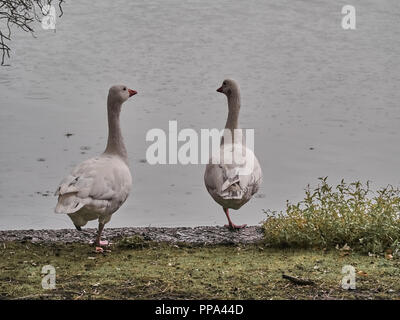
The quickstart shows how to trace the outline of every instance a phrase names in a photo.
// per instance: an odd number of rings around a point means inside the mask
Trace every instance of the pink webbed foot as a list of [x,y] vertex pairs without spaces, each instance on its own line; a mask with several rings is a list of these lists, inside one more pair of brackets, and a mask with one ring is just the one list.
[[236,225],[232,223],[233,224],[226,224],[225,227],[229,228],[231,230],[239,230],[244,228],[247,227],[247,224],[240,225]]
[[107,240],[101,241],[101,240],[96,244],[99,246],[105,246],[109,245],[109,242]]
[[100,241],[102,240],[95,242],[96,247],[95,249],[96,253],[103,253],[104,251],[103,246],[107,246],[109,243],[109,242],[105,240],[106,241]]

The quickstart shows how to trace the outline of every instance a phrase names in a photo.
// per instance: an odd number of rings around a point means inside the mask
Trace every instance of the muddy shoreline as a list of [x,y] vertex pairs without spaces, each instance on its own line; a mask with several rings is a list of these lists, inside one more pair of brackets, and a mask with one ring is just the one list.
[[[231,231],[224,227],[218,226],[200,226],[198,227],[157,227],[107,228],[103,231],[103,238],[109,240],[117,240],[123,238],[137,235],[146,240],[159,242],[178,243],[184,243],[196,245],[236,244],[251,244],[258,243],[263,241],[263,229],[259,226],[250,226],[238,231]],[[41,230],[12,230],[0,231],[0,242],[7,242],[11,241],[20,242],[45,243],[60,242],[60,243],[89,242],[93,240],[96,234],[96,229],[91,228],[80,231],[73,229],[63,229],[53,230],[49,229]]]

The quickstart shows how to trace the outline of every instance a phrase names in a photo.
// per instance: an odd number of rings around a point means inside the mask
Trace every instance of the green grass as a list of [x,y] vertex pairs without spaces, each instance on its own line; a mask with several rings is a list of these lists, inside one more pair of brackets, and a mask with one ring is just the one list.
[[337,246],[341,247],[347,244],[353,249],[363,253],[396,253],[400,252],[400,189],[389,186],[376,192],[371,191],[369,183],[364,184],[357,182],[348,184],[343,181],[335,187],[328,184],[326,178],[320,178],[320,184],[313,190],[308,186],[304,200],[296,204],[292,204],[288,202],[286,211],[281,213],[266,211],[267,218],[264,224],[266,241],[275,247],[308,248],[333,248]]
[[[121,240],[110,247],[111,251],[104,254],[94,254],[94,248],[84,244],[42,244],[20,243],[0,243],[0,297],[4,299],[26,298],[33,299],[333,299],[395,299],[400,297],[400,260],[389,260],[382,257],[362,255],[354,252],[311,250],[273,249],[263,245],[192,247],[150,243],[137,238]],[[341,288],[342,267],[349,264],[356,268],[357,276],[357,289],[348,291]],[[41,268],[49,263],[56,268],[56,290],[44,290],[41,286]],[[315,285],[300,286],[281,278],[283,273],[313,281]]]

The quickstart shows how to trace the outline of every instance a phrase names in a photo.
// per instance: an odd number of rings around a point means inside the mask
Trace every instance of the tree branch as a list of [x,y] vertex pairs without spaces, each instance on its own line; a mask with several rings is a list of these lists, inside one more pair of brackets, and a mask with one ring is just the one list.
[[[4,65],[5,59],[10,57],[11,48],[8,43],[11,42],[11,27],[17,27],[17,29],[21,29],[25,32],[29,32],[34,36],[34,29],[33,24],[36,22],[41,22],[42,17],[49,13],[44,13],[43,7],[51,4],[53,0],[0,0],[0,45],[1,65]],[[58,2],[58,5],[60,12],[59,18],[63,15],[62,5],[66,0],[55,0]]]

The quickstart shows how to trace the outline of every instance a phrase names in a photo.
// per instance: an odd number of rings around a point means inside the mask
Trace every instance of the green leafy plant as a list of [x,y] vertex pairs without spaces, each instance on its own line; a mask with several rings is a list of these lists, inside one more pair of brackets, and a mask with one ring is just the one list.
[[305,199],[296,204],[287,203],[286,212],[279,212],[266,210],[267,217],[264,226],[266,241],[273,246],[308,247],[329,248],[347,245],[354,249],[364,252],[381,253],[386,250],[399,251],[400,247],[400,190],[390,185],[376,192],[370,191],[370,183],[363,184],[359,182],[347,183],[343,180],[335,187],[329,185],[326,178],[319,178],[320,184],[313,191],[308,184],[305,193]]

